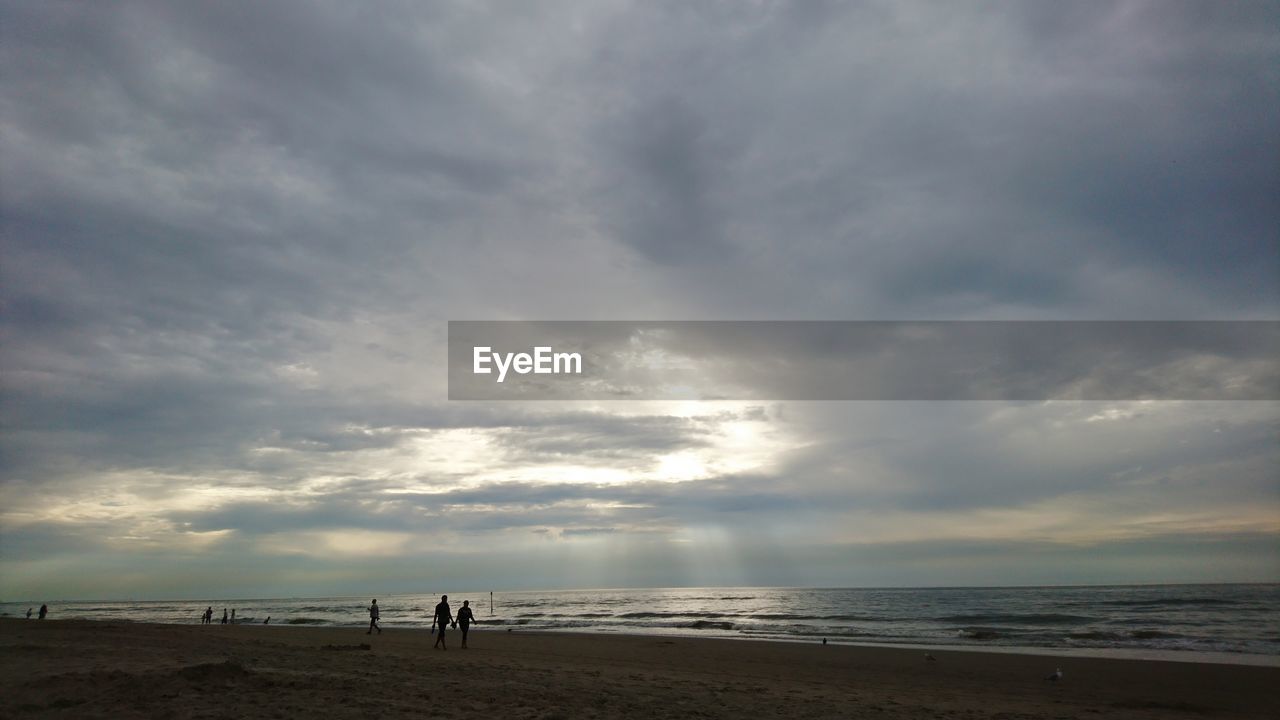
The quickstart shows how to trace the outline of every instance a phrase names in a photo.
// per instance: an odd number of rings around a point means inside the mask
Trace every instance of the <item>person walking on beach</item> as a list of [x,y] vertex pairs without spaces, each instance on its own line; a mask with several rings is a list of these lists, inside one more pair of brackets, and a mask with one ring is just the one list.
[[45,619],[48,613],[47,604],[42,604],[39,610],[38,615],[38,619],[41,620]]
[[33,608],[29,608],[26,612],[26,619],[30,619],[31,616],[33,612]]
[[202,624],[211,624],[212,620],[213,612],[211,605],[204,612],[203,617]]
[[228,624],[228,613],[226,608],[224,608],[224,613],[221,620],[221,624],[225,625]]
[[378,624],[380,616],[379,608],[377,604],[377,600],[373,598],[371,605],[368,610],[370,621],[369,629],[365,634],[371,634],[376,629],[379,634],[382,632]]
[[438,623],[439,628],[436,641],[433,647],[447,650],[447,645],[445,641],[445,636],[447,625],[451,622],[455,622],[451,613],[450,608],[447,602],[447,595],[443,595],[441,602],[437,604],[433,618],[433,631]]
[[457,614],[455,626],[460,627],[461,633],[461,649],[467,649],[467,639],[469,626],[474,620],[473,612],[469,605],[469,600],[464,600],[463,605]]
[[230,624],[235,624],[236,616],[236,610],[232,608],[230,616]]

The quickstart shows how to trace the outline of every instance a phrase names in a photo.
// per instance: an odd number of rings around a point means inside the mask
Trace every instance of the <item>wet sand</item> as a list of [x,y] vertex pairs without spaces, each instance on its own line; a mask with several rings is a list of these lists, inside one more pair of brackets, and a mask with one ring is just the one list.
[[[165,625],[80,621],[0,619],[0,718],[366,718],[370,717],[517,718],[1160,718],[1280,718],[1280,668],[1233,665],[930,650],[936,661],[928,661],[923,650],[809,644],[594,634],[510,633],[500,630],[473,629],[467,651],[459,648],[460,633],[449,631],[449,651],[432,650],[432,637],[422,630],[387,628],[382,635],[365,635],[364,628]],[[1053,684],[1042,678],[1060,666],[1064,679]]]

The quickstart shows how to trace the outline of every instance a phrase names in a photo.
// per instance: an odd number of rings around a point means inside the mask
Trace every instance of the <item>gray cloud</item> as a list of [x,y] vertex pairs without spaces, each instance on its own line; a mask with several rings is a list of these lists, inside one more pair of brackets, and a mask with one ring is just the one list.
[[568,458],[580,461],[590,458],[608,463],[649,462],[658,454],[703,447],[708,444],[704,436],[713,431],[713,424],[699,419],[657,416],[613,417],[600,413],[583,413],[551,418],[532,426],[515,427],[500,433],[496,440],[506,451],[508,460],[516,462],[552,462]]
[[[1167,579],[1192,579],[1223,555],[1200,554],[1201,565],[1168,559],[1252,506],[1275,515],[1274,406],[899,407],[784,405],[757,411],[599,403],[580,406],[447,402],[445,319],[1273,319],[1280,315],[1279,49],[1272,3],[1083,6],[1039,1],[993,11],[912,3],[546,3],[514,11],[509,5],[191,4],[136,3],[7,2],[0,6],[0,479],[2,593],[108,594],[122,568],[137,586],[196,593],[221,585],[212,572],[234,566],[260,591],[334,593],[341,562],[266,548],[265,539],[289,532],[451,533],[498,557],[453,578],[560,577],[555,551],[541,555],[512,542],[613,543],[630,562],[593,564],[601,583],[715,582],[912,582],[928,575],[932,538],[919,557],[886,540],[879,574],[851,575],[845,534],[860,513],[934,513],[949,523],[981,511],[1061,512],[1074,493],[1129,508],[1148,501],[1202,522],[1072,577],[1113,580],[1164,557]],[[743,570],[694,578],[664,559],[674,537],[701,530],[742,543]],[[1044,579],[1014,540],[981,556],[1021,579]],[[1256,560],[1230,565],[1251,580],[1275,553],[1257,538],[1223,541]],[[369,572],[390,572],[403,550],[371,563]],[[173,574],[142,583],[137,566]],[[616,486],[588,473],[617,471]]]
[[732,245],[726,242],[722,225],[723,209],[717,206],[717,185],[730,169],[724,150],[716,147],[707,123],[689,103],[670,97],[647,102],[611,131],[605,147],[618,149],[617,176],[607,181],[601,198],[603,206],[618,205],[617,216],[611,215],[612,228],[619,240],[659,265],[703,264],[726,261]]

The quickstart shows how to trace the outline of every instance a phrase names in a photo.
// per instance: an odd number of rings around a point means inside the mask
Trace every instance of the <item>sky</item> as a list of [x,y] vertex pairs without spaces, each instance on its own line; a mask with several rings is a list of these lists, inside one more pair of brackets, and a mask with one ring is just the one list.
[[903,586],[1280,581],[1280,408],[1275,401],[448,401],[448,320],[1280,320],[1280,6],[1273,2],[694,2],[80,3],[3,0],[0,18],[0,595],[2,600],[265,597],[552,588],[731,585]]

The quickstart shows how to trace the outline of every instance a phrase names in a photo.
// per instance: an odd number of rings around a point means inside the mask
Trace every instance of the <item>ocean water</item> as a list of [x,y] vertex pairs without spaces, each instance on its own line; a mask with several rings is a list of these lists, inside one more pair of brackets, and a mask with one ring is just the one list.
[[[464,599],[470,600],[480,627],[510,628],[525,631],[564,631],[798,640],[861,644],[898,644],[966,648],[1095,649],[1280,656],[1280,584],[886,589],[704,588],[495,592],[491,613],[488,592],[448,593],[455,613]],[[225,609],[236,608],[238,624],[260,624],[270,616],[272,625],[367,626],[368,597],[50,603],[51,617],[195,624],[206,606],[213,605],[216,624]],[[383,627],[428,627],[438,593],[378,597]],[[0,603],[1,614],[21,617],[32,603]]]

